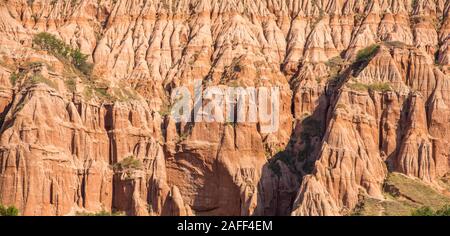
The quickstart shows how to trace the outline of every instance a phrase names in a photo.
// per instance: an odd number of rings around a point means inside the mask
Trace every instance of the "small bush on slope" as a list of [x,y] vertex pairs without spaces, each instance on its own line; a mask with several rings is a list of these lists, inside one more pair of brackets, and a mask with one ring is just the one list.
[[372,45],[358,51],[356,58],[356,62],[366,62],[370,60],[378,51],[380,47],[379,45],[375,44]]
[[353,63],[353,67],[354,71],[353,72],[353,76],[356,77],[360,73],[363,68],[367,66],[367,65],[372,59],[376,54],[379,51],[380,47],[377,43],[367,47],[363,49],[359,50],[356,56],[355,62]]
[[124,213],[122,212],[110,212],[103,210],[102,211],[94,213],[78,212],[74,215],[79,216],[124,216]]
[[19,215],[19,211],[16,207],[12,206],[6,207],[2,205],[0,205],[0,216],[17,216]]

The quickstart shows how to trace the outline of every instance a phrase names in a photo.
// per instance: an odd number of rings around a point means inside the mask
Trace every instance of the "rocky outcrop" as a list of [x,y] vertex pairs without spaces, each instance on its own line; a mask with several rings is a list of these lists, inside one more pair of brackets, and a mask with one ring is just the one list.
[[[0,204],[15,205],[23,215],[71,215],[83,212],[117,211],[132,215],[340,215],[352,212],[364,198],[384,201],[383,184],[389,172],[400,172],[439,189],[440,179],[448,173],[450,153],[448,137],[450,131],[449,108],[449,0],[374,0],[370,1],[348,0],[245,1],[241,0],[100,0],[61,1],[45,0],[5,0],[0,3],[0,197]],[[178,122],[168,114],[172,107],[171,92],[182,86],[194,93],[197,80],[204,88],[215,86],[219,89],[242,87],[277,87],[280,91],[278,128],[265,133],[264,122]],[[45,31],[86,57],[82,68],[67,57],[35,44],[33,37]],[[202,93],[205,103],[213,99]]]

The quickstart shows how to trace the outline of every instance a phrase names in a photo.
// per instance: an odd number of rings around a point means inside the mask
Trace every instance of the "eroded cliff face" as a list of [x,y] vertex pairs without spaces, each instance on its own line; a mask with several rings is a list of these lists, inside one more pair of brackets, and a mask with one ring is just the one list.
[[[131,215],[342,215],[351,213],[364,197],[384,201],[384,183],[390,172],[398,172],[422,182],[438,191],[444,191],[440,180],[449,172],[450,144],[450,79],[450,34],[449,1],[445,0],[161,0],[89,0],[67,1],[41,0],[1,0],[0,8],[0,204],[17,206],[23,215],[72,215],[80,212],[119,211]],[[195,122],[176,122],[168,113],[171,91],[183,85],[193,92],[196,80],[201,80],[203,86],[240,87],[279,87],[279,129],[272,132],[263,132],[261,123]],[[93,67],[88,75],[73,67],[66,59],[35,46],[33,39],[40,32],[47,32],[86,55]]]

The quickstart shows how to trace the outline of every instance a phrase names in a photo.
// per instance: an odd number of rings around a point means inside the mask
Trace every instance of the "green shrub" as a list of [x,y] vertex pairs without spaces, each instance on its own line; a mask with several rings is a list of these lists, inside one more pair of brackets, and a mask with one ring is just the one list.
[[322,127],[322,125],[320,121],[313,118],[314,117],[308,116],[302,122],[303,131],[301,135],[303,139],[306,139],[312,137],[320,137],[324,131]]
[[374,44],[358,51],[356,58],[356,62],[366,62],[370,61],[373,57],[378,51],[380,47],[379,45],[375,44]]
[[363,68],[365,68],[370,61],[375,56],[378,51],[380,47],[379,45],[375,44],[372,45],[358,51],[355,61],[352,66],[353,72],[354,73],[352,73],[354,77],[357,77],[360,72],[361,72]]
[[335,56],[337,57],[334,57],[330,59],[326,62],[325,63],[326,66],[331,67],[340,67],[345,63],[344,59],[343,59],[339,56]]
[[439,64],[439,54],[440,56],[439,51],[438,49],[434,54],[434,64],[437,66],[439,66],[440,62]]
[[142,169],[143,165],[142,161],[133,156],[129,156],[122,160],[122,161],[115,164],[114,168],[119,171],[128,170],[133,170]]
[[444,206],[438,210],[436,211],[436,215],[441,216],[450,216],[450,205],[446,205]]
[[369,90],[379,91],[380,92],[384,92],[391,91],[392,89],[390,85],[388,84],[390,83],[373,83],[368,85]]
[[57,85],[52,81],[46,78],[39,74],[34,74],[36,75],[31,76],[29,80],[31,84],[37,84],[42,83],[46,84],[51,87],[55,89],[57,89]]
[[298,160],[304,162],[303,170],[308,173],[312,172],[314,167],[315,161],[310,160],[309,158],[314,151],[313,138],[316,137],[321,138],[325,130],[323,125],[320,120],[318,120],[311,116],[308,116],[301,122],[302,128],[300,135],[303,145],[303,148],[299,151],[298,156]]
[[68,79],[64,81],[66,86],[69,90],[69,91],[74,92],[76,91],[76,82],[74,78],[68,78]]
[[358,91],[366,91],[370,90],[374,91],[383,92],[391,91],[392,89],[389,83],[378,83],[366,84],[358,82],[354,82],[347,85],[349,88]]
[[168,116],[172,114],[172,105],[170,103],[164,102],[161,106],[159,112],[159,114],[163,117]]
[[19,211],[16,207],[12,206],[6,207],[2,205],[0,205],[0,216],[17,216],[19,215]]
[[415,210],[410,214],[413,216],[450,216],[450,205],[446,205],[444,206],[436,211],[435,211],[431,208],[427,206],[422,207]]
[[408,46],[408,45],[400,41],[387,41],[383,43],[387,46],[388,46],[396,48],[402,48]]
[[43,32],[34,36],[33,41],[33,46],[36,48],[47,51],[60,59],[69,61],[72,65],[85,75],[90,76],[92,69],[92,64],[87,62],[87,55],[83,54],[79,49],[74,49],[57,38],[51,34]]

